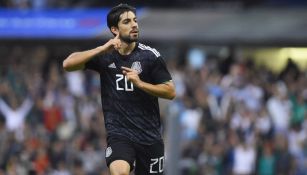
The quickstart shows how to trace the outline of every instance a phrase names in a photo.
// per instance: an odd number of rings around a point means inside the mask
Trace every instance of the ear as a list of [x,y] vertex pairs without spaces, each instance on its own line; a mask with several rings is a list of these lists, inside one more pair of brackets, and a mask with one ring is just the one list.
[[117,27],[112,26],[111,29],[112,34],[115,36],[119,33],[119,31]]

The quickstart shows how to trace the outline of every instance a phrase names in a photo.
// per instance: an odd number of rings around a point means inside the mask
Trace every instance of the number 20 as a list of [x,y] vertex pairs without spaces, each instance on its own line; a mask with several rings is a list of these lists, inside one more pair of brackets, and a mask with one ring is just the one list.
[[[132,81],[131,83],[130,81],[130,88],[128,85],[128,81],[126,77],[127,76],[125,76],[121,74],[116,74],[116,79],[117,77],[116,82],[116,90],[134,91],[132,90],[134,90],[133,85]],[[123,80],[124,78],[124,81],[125,87],[120,87],[119,84],[120,81]]]
[[[163,157],[151,159],[151,163],[152,162],[150,165],[150,174],[161,173],[163,172],[164,160],[164,156],[161,156]],[[155,165],[158,164],[158,168],[158,170],[154,170],[152,169],[157,169],[157,168],[154,168],[154,164]]]

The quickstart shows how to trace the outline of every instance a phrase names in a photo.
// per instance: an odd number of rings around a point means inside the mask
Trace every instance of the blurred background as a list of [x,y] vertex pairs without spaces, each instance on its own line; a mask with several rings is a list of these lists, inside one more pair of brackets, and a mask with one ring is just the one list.
[[[307,169],[307,8],[307,0],[160,0],[150,1],[134,0],[129,4],[136,6],[140,30],[140,42],[156,48],[166,60],[176,86],[177,98],[173,101],[161,100],[160,106],[164,128],[164,133],[166,148],[166,175],[306,175]],[[112,37],[106,25],[106,14],[111,7],[123,1],[75,0],[0,0],[0,175],[108,175],[105,159],[106,142],[103,117],[100,104],[100,84],[98,75],[90,71],[64,72],[62,68],[62,62],[71,52],[89,49],[102,45]]]

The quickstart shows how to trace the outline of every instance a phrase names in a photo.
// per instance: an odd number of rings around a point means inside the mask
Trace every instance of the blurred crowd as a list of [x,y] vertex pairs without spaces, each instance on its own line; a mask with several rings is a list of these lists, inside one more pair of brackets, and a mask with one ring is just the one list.
[[[224,59],[211,55],[201,64],[194,65],[184,58],[175,58],[166,60],[176,86],[177,97],[174,101],[162,107],[162,118],[165,122],[170,113],[167,109],[172,106],[179,106],[180,142],[181,158],[179,162],[181,175],[188,175],[305,175],[307,171],[307,76],[306,71],[299,70],[295,64],[290,61],[287,67],[280,74],[275,74],[265,67],[256,66],[251,60],[231,58]],[[105,151],[106,146],[104,124],[100,103],[100,84],[99,75],[90,71],[64,72],[62,68],[62,61],[68,54],[69,48],[65,48],[66,52],[55,52],[43,46],[31,47],[14,46],[1,48],[0,75],[0,175],[24,175],[28,174],[49,175],[107,175],[108,171],[105,162]]]
[[19,47],[13,47],[10,49],[2,49],[8,51],[3,53],[0,68],[0,109],[1,113],[0,132],[0,174],[13,175],[39,174],[62,175],[105,175],[107,171],[104,155],[104,150],[106,146],[104,124],[101,112],[100,99],[100,89],[99,79],[96,74],[92,75],[92,72],[82,72],[64,73],[61,62],[65,58],[64,56],[58,60],[51,58],[51,52],[44,47],[31,48]]
[[176,64],[174,59],[170,65],[177,90],[177,101],[172,105],[178,105],[180,110],[179,115],[179,121],[181,128],[182,158],[179,164],[183,175],[250,175],[254,174],[261,175],[306,175],[307,169],[307,72],[298,69],[297,65],[289,58],[287,65],[280,73],[274,73],[264,66],[256,66],[251,59],[234,58],[231,56],[226,59],[222,59],[212,55],[202,64],[192,64],[188,61],[181,65]]

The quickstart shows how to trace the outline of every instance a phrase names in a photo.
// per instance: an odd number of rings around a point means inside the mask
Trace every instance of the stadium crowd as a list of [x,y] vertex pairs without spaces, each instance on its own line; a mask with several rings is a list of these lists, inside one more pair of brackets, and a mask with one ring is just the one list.
[[[181,150],[180,169],[182,175],[297,175],[304,175],[307,171],[307,76],[306,71],[300,71],[292,62],[279,74],[275,74],[265,67],[256,66],[251,60],[234,58],[230,59],[221,59],[216,56],[209,56],[204,64],[196,66],[191,65],[186,58],[179,62],[177,58],[167,60],[168,66],[175,82],[177,95],[176,100],[167,104],[181,107],[178,118],[180,125]],[[62,60],[68,55],[52,53],[45,46],[29,47],[14,46],[2,48],[0,66],[0,175],[24,175],[28,174],[49,175],[107,175],[108,171],[105,162],[104,150],[106,146],[104,124],[101,112],[99,75],[91,71],[64,72],[62,68]],[[169,114],[166,110],[162,110],[162,117],[164,121]]]
[[307,167],[307,86],[306,71],[300,71],[290,58],[283,71],[276,75],[264,66],[257,66],[249,59],[243,59],[237,58],[233,60],[229,57],[226,61],[213,56],[208,58],[205,64],[197,69],[188,66],[172,69],[177,89],[177,104],[181,109],[179,118],[182,133],[181,137],[183,145],[182,154],[182,159],[180,164],[183,174],[192,175],[192,174],[211,175],[220,174],[249,175],[253,174],[262,175],[302,175],[306,173]]

